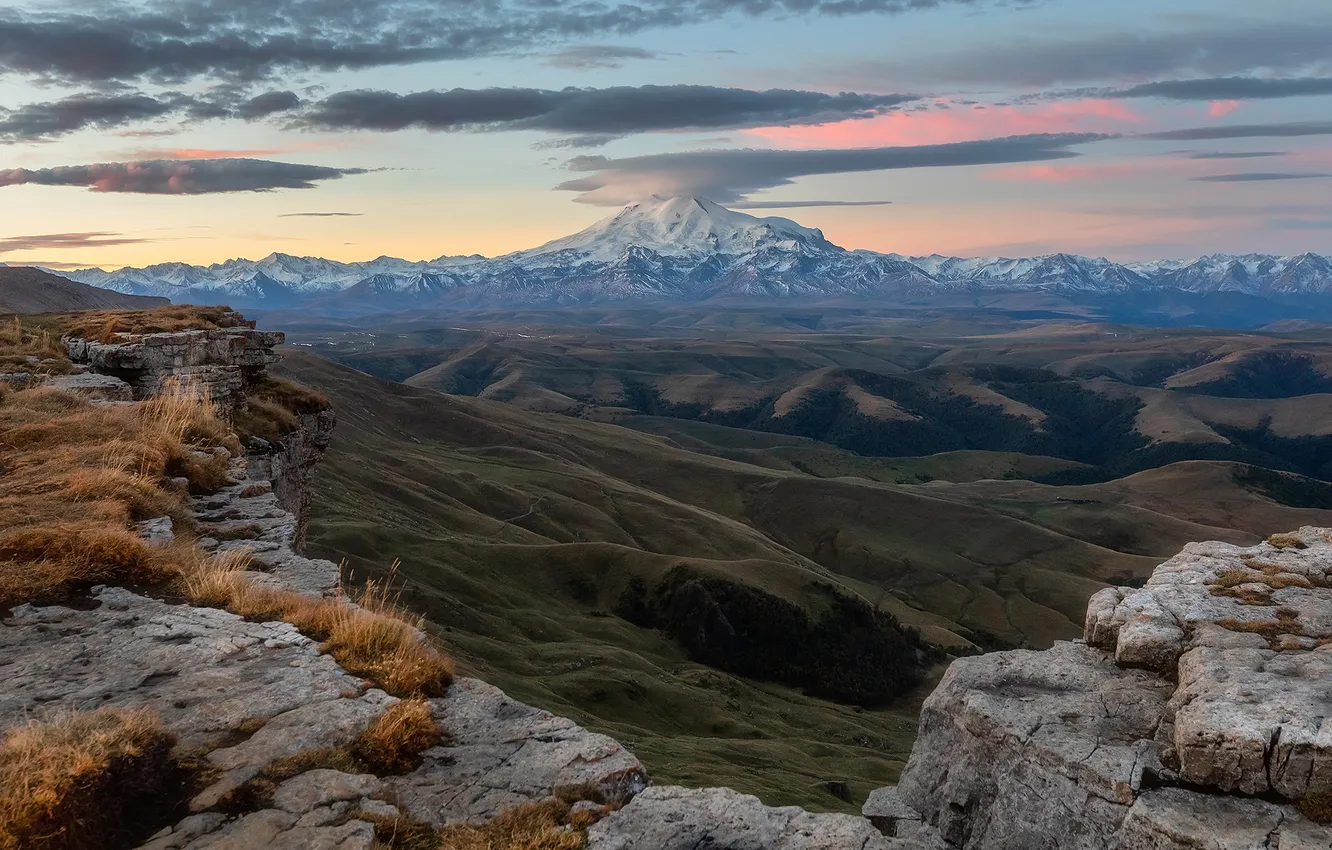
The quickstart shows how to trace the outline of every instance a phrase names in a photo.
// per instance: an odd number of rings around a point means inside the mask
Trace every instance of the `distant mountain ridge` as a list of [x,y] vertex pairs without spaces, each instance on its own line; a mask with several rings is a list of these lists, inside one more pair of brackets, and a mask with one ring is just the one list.
[[[205,267],[174,263],[110,271],[88,269],[64,273],[74,280],[120,292],[254,308],[304,307],[331,315],[354,315],[422,307],[469,307],[610,305],[658,302],[689,303],[728,299],[875,299],[882,304],[953,297],[1025,293],[1065,298],[1144,297],[1156,300],[1227,294],[1233,311],[1254,299],[1279,302],[1326,297],[1332,310],[1332,258],[1311,253],[1288,257],[1264,255],[1209,255],[1195,260],[1123,263],[1062,253],[1030,258],[914,257],[843,248],[828,241],[820,231],[784,218],[750,216],[698,198],[655,198],[630,206],[580,232],[534,248],[498,257],[450,256],[416,262],[388,257],[353,263],[275,253],[260,260],[237,259]],[[1278,309],[1271,319],[1291,317]]]
[[146,309],[168,305],[164,298],[127,294],[87,285],[31,267],[7,266],[0,264],[0,313],[30,313],[101,309]]

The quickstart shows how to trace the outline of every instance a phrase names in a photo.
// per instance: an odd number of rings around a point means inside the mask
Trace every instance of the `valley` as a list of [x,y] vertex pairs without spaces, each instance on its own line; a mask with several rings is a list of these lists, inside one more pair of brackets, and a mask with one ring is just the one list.
[[[1139,584],[1156,565],[1193,539],[1251,544],[1275,530],[1332,522],[1327,333],[1317,327],[1259,333],[1031,321],[950,313],[920,320],[856,309],[595,309],[400,315],[358,321],[267,315],[288,332],[287,374],[328,394],[341,420],[316,487],[309,541],[313,554],[346,556],[352,574],[381,576],[393,562],[406,599],[428,617],[464,667],[524,699],[625,740],[662,781],[723,783],[776,803],[837,811],[897,775],[911,747],[917,709],[946,653],[963,654],[1019,646],[1038,648],[1079,634],[1087,598],[1106,584]],[[920,633],[934,672],[888,701],[772,678],[711,646],[693,646],[668,622],[638,613],[684,577],[735,617],[739,598],[817,622],[852,598]],[[839,663],[863,673],[868,662],[851,654]]]

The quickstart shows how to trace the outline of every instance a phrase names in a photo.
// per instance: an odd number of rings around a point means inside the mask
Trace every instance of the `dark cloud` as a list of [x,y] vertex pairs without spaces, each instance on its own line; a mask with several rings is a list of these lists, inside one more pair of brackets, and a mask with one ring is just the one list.
[[327,129],[400,130],[410,128],[452,131],[536,130],[576,135],[570,145],[589,146],[616,136],[655,131],[696,130],[821,123],[880,115],[917,97],[903,94],[828,94],[810,91],[776,90],[760,91],[692,85],[650,86],[549,90],[520,88],[459,89],[401,94],[384,91],[360,90],[337,93],[314,105],[300,120],[307,125]]
[[[186,118],[196,121],[231,118],[255,120],[296,109],[303,103],[292,91],[271,91],[252,97],[226,90],[221,90],[205,97],[169,92],[153,95],[136,92],[86,92],[50,102],[28,104],[12,110],[0,110],[0,143],[44,141],[86,129],[106,130],[142,121],[171,117]],[[118,133],[123,136],[148,136],[169,135],[176,130],[137,130]]]
[[179,110],[182,104],[174,98],[156,98],[141,94],[99,94],[92,93],[72,96],[58,101],[25,105],[16,109],[0,112],[0,142],[11,142],[49,139],[87,128],[107,129],[135,122],[159,118]]
[[0,187],[20,185],[72,186],[87,187],[96,192],[178,195],[313,188],[316,181],[335,179],[350,175],[366,173],[366,169],[345,169],[253,159],[215,159],[211,160],[154,160],[131,162],[117,162],[35,169],[0,169]]
[[722,203],[743,200],[746,194],[792,183],[796,178],[813,175],[911,168],[982,165],[1056,160],[1078,156],[1070,147],[1113,137],[1099,134],[1040,134],[956,143],[884,148],[791,150],[750,149],[704,150],[613,159],[603,156],[582,155],[569,160],[568,169],[587,174],[561,184],[555,188],[579,193],[578,202],[616,206],[654,194],[703,196]]
[[1263,78],[1233,76],[1196,79],[1155,81],[1121,89],[1096,92],[1098,96],[1116,98],[1144,98],[1151,97],[1176,100],[1196,101],[1265,99],[1332,94],[1332,77]]
[[337,0],[161,0],[137,3],[108,0],[92,13],[59,6],[35,10],[0,9],[0,70],[59,81],[179,81],[197,77],[259,79],[280,70],[343,70],[467,58],[609,36],[622,36],[654,28],[679,26],[734,15],[765,18],[801,14],[894,14],[946,5],[978,5],[985,0],[641,0],[619,3],[494,0],[472,3],[423,0],[371,3]]
[[1186,158],[1197,160],[1219,160],[1261,158],[1285,156],[1287,152],[1277,151],[1252,151],[1230,152],[1190,152]]
[[899,61],[865,64],[860,71],[878,78],[987,86],[1047,87],[1061,84],[1102,83],[1126,80],[1194,76],[1221,77],[1255,71],[1300,74],[1308,68],[1326,65],[1332,36],[1332,18],[1281,20],[1272,17],[1222,20],[1178,29],[1105,31],[1087,27],[1074,36],[1049,36],[996,40],[993,44],[920,56],[908,55]]
[[301,106],[302,100],[293,92],[288,90],[267,92],[256,96],[237,104],[232,111],[235,116],[248,120],[260,119],[272,115],[291,111]]
[[1298,122],[1239,125],[1219,125],[1190,128],[1137,135],[1132,138],[1156,140],[1191,141],[1270,137],[1275,138],[1323,135],[1332,135],[1332,121],[1304,121]]
[[648,60],[661,58],[661,54],[641,48],[624,46],[604,45],[574,45],[550,54],[543,64],[550,66],[572,70],[587,70],[607,68],[618,68],[627,60]]
[[1194,177],[1193,180],[1201,182],[1225,183],[1242,182],[1261,182],[1312,179],[1332,177],[1332,173],[1310,172],[1248,172]]
[[745,201],[731,202],[729,206],[736,209],[776,209],[822,207],[852,207],[889,205],[894,202],[887,200],[855,201],[825,200],[798,200],[796,201]]
[[89,232],[63,233],[0,238],[0,253],[7,253],[37,249],[55,248],[64,249],[73,249],[91,247],[102,247],[146,243],[156,241],[151,239],[129,237],[113,232]]
[[297,217],[315,217],[319,218],[326,217],[360,217],[364,213],[342,212],[299,212],[279,215],[278,218]]

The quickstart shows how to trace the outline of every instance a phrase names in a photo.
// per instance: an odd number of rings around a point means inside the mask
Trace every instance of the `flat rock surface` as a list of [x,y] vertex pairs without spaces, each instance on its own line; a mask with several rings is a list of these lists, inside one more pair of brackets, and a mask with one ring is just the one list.
[[488,817],[509,806],[547,797],[560,786],[592,786],[608,799],[626,799],[646,786],[647,774],[640,761],[611,738],[585,730],[572,721],[510,699],[497,688],[473,679],[459,678],[444,697],[430,701],[435,716],[452,737],[448,745],[427,750],[424,764],[411,774],[383,780],[398,801],[415,818],[437,824]]
[[851,815],[811,813],[795,807],[765,807],[758,798],[728,789],[686,789],[678,787],[651,787],[639,794],[629,805],[589,828],[588,850],[700,850],[704,848],[736,850],[920,850],[920,846],[884,836],[865,819]]

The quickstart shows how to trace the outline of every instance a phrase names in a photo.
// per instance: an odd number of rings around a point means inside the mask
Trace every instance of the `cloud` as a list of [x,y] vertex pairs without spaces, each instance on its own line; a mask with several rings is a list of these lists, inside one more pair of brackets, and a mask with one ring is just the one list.
[[1098,91],[1097,96],[1113,98],[1157,98],[1186,101],[1232,101],[1325,95],[1332,94],[1332,77],[1263,78],[1246,76],[1231,76],[1193,79],[1156,81],[1121,89]]
[[1284,151],[1257,151],[1223,152],[1202,151],[1189,153],[1187,158],[1198,160],[1221,160],[1274,157],[1288,155]]
[[1196,141],[1241,138],[1276,137],[1297,137],[1319,135],[1332,135],[1332,121],[1304,121],[1300,122],[1215,126],[1188,128],[1152,133],[1138,134],[1132,138],[1152,140]]
[[102,94],[91,93],[71,96],[58,101],[31,104],[11,110],[0,110],[0,142],[30,141],[57,137],[88,128],[106,129],[134,122],[158,118],[180,109],[180,103],[174,98],[161,99],[141,94]]
[[1071,146],[1111,138],[1102,134],[1041,134],[934,145],[849,149],[780,150],[737,149],[658,154],[616,159],[593,155],[574,157],[567,165],[570,170],[587,175],[561,183],[556,189],[579,193],[578,202],[601,205],[621,205],[652,195],[698,195],[723,203],[743,200],[748,193],[790,184],[798,177],[909,168],[981,165],[1058,160],[1078,156]]
[[1332,177],[1332,173],[1314,172],[1248,172],[1194,177],[1193,180],[1203,182],[1225,183],[1238,182],[1258,182],[1311,179]]
[[[930,55],[908,55],[898,61],[862,64],[858,76],[985,86],[1047,87],[1062,84],[1092,83],[1174,76],[1224,77],[1261,70],[1271,73],[1303,73],[1307,68],[1327,65],[1327,45],[1332,42],[1332,18],[1276,19],[1272,18],[1232,18],[1171,30],[1126,29],[1110,32],[1087,27],[1070,36],[1047,35],[1008,39]],[[1189,82],[1145,84],[1140,89],[1157,84],[1160,97],[1185,91]],[[1232,82],[1232,87],[1247,86],[1251,92],[1265,87]],[[1213,95],[1191,99],[1230,99],[1233,95]],[[1266,91],[1277,91],[1282,85],[1274,82]]]
[[302,100],[293,92],[288,90],[270,91],[251,98],[237,105],[233,111],[236,116],[248,120],[253,120],[296,109],[302,104]]
[[358,217],[364,215],[363,213],[343,212],[299,212],[279,215],[278,218],[299,217]]
[[574,45],[550,54],[543,64],[548,66],[572,70],[588,70],[608,68],[612,69],[621,67],[625,60],[647,60],[663,58],[659,53],[641,48],[624,46],[604,45]]
[[[84,92],[57,101],[33,103],[10,110],[0,109],[0,141],[9,143],[45,141],[86,129],[106,130],[137,122],[174,116],[200,120],[227,118],[256,120],[298,108],[303,101],[292,91],[270,91],[251,97],[220,89],[208,98],[173,92],[151,95],[139,92]],[[175,130],[137,130],[119,134],[145,136],[171,134]]]
[[103,247],[146,243],[156,241],[151,239],[128,237],[116,232],[98,231],[100,232],[84,232],[49,234],[0,238],[0,254],[46,248],[75,249],[91,247]]
[[460,89],[399,94],[385,91],[360,90],[337,93],[314,105],[301,119],[304,124],[318,128],[392,131],[414,128],[441,131],[535,130],[573,134],[577,139],[567,144],[585,146],[628,134],[658,131],[723,129],[776,125],[811,124],[879,116],[899,105],[916,99],[914,95],[886,94],[826,93],[777,89],[764,91],[691,85],[556,89],[550,90],[524,88]]
[[117,162],[35,169],[0,169],[0,187],[21,185],[70,186],[87,187],[96,192],[178,195],[313,188],[316,181],[335,179],[345,176],[366,173],[367,169],[345,169],[253,159],[217,159],[188,161],[154,160],[131,162]]
[[854,201],[828,200],[797,200],[795,201],[746,201],[730,202],[729,207],[736,209],[782,209],[824,207],[854,207],[891,205],[894,201],[884,200]]
[[415,0],[371,4],[349,0],[232,0],[149,0],[137,3],[108,0],[89,13],[73,5],[51,5],[30,10],[0,9],[0,71],[57,81],[181,81],[199,77],[254,80],[280,71],[336,71],[469,58],[610,35],[621,36],[656,28],[679,26],[736,15],[766,18],[796,15],[896,14],[946,5],[978,6],[985,0],[640,0],[620,3],[501,0],[474,3]]

